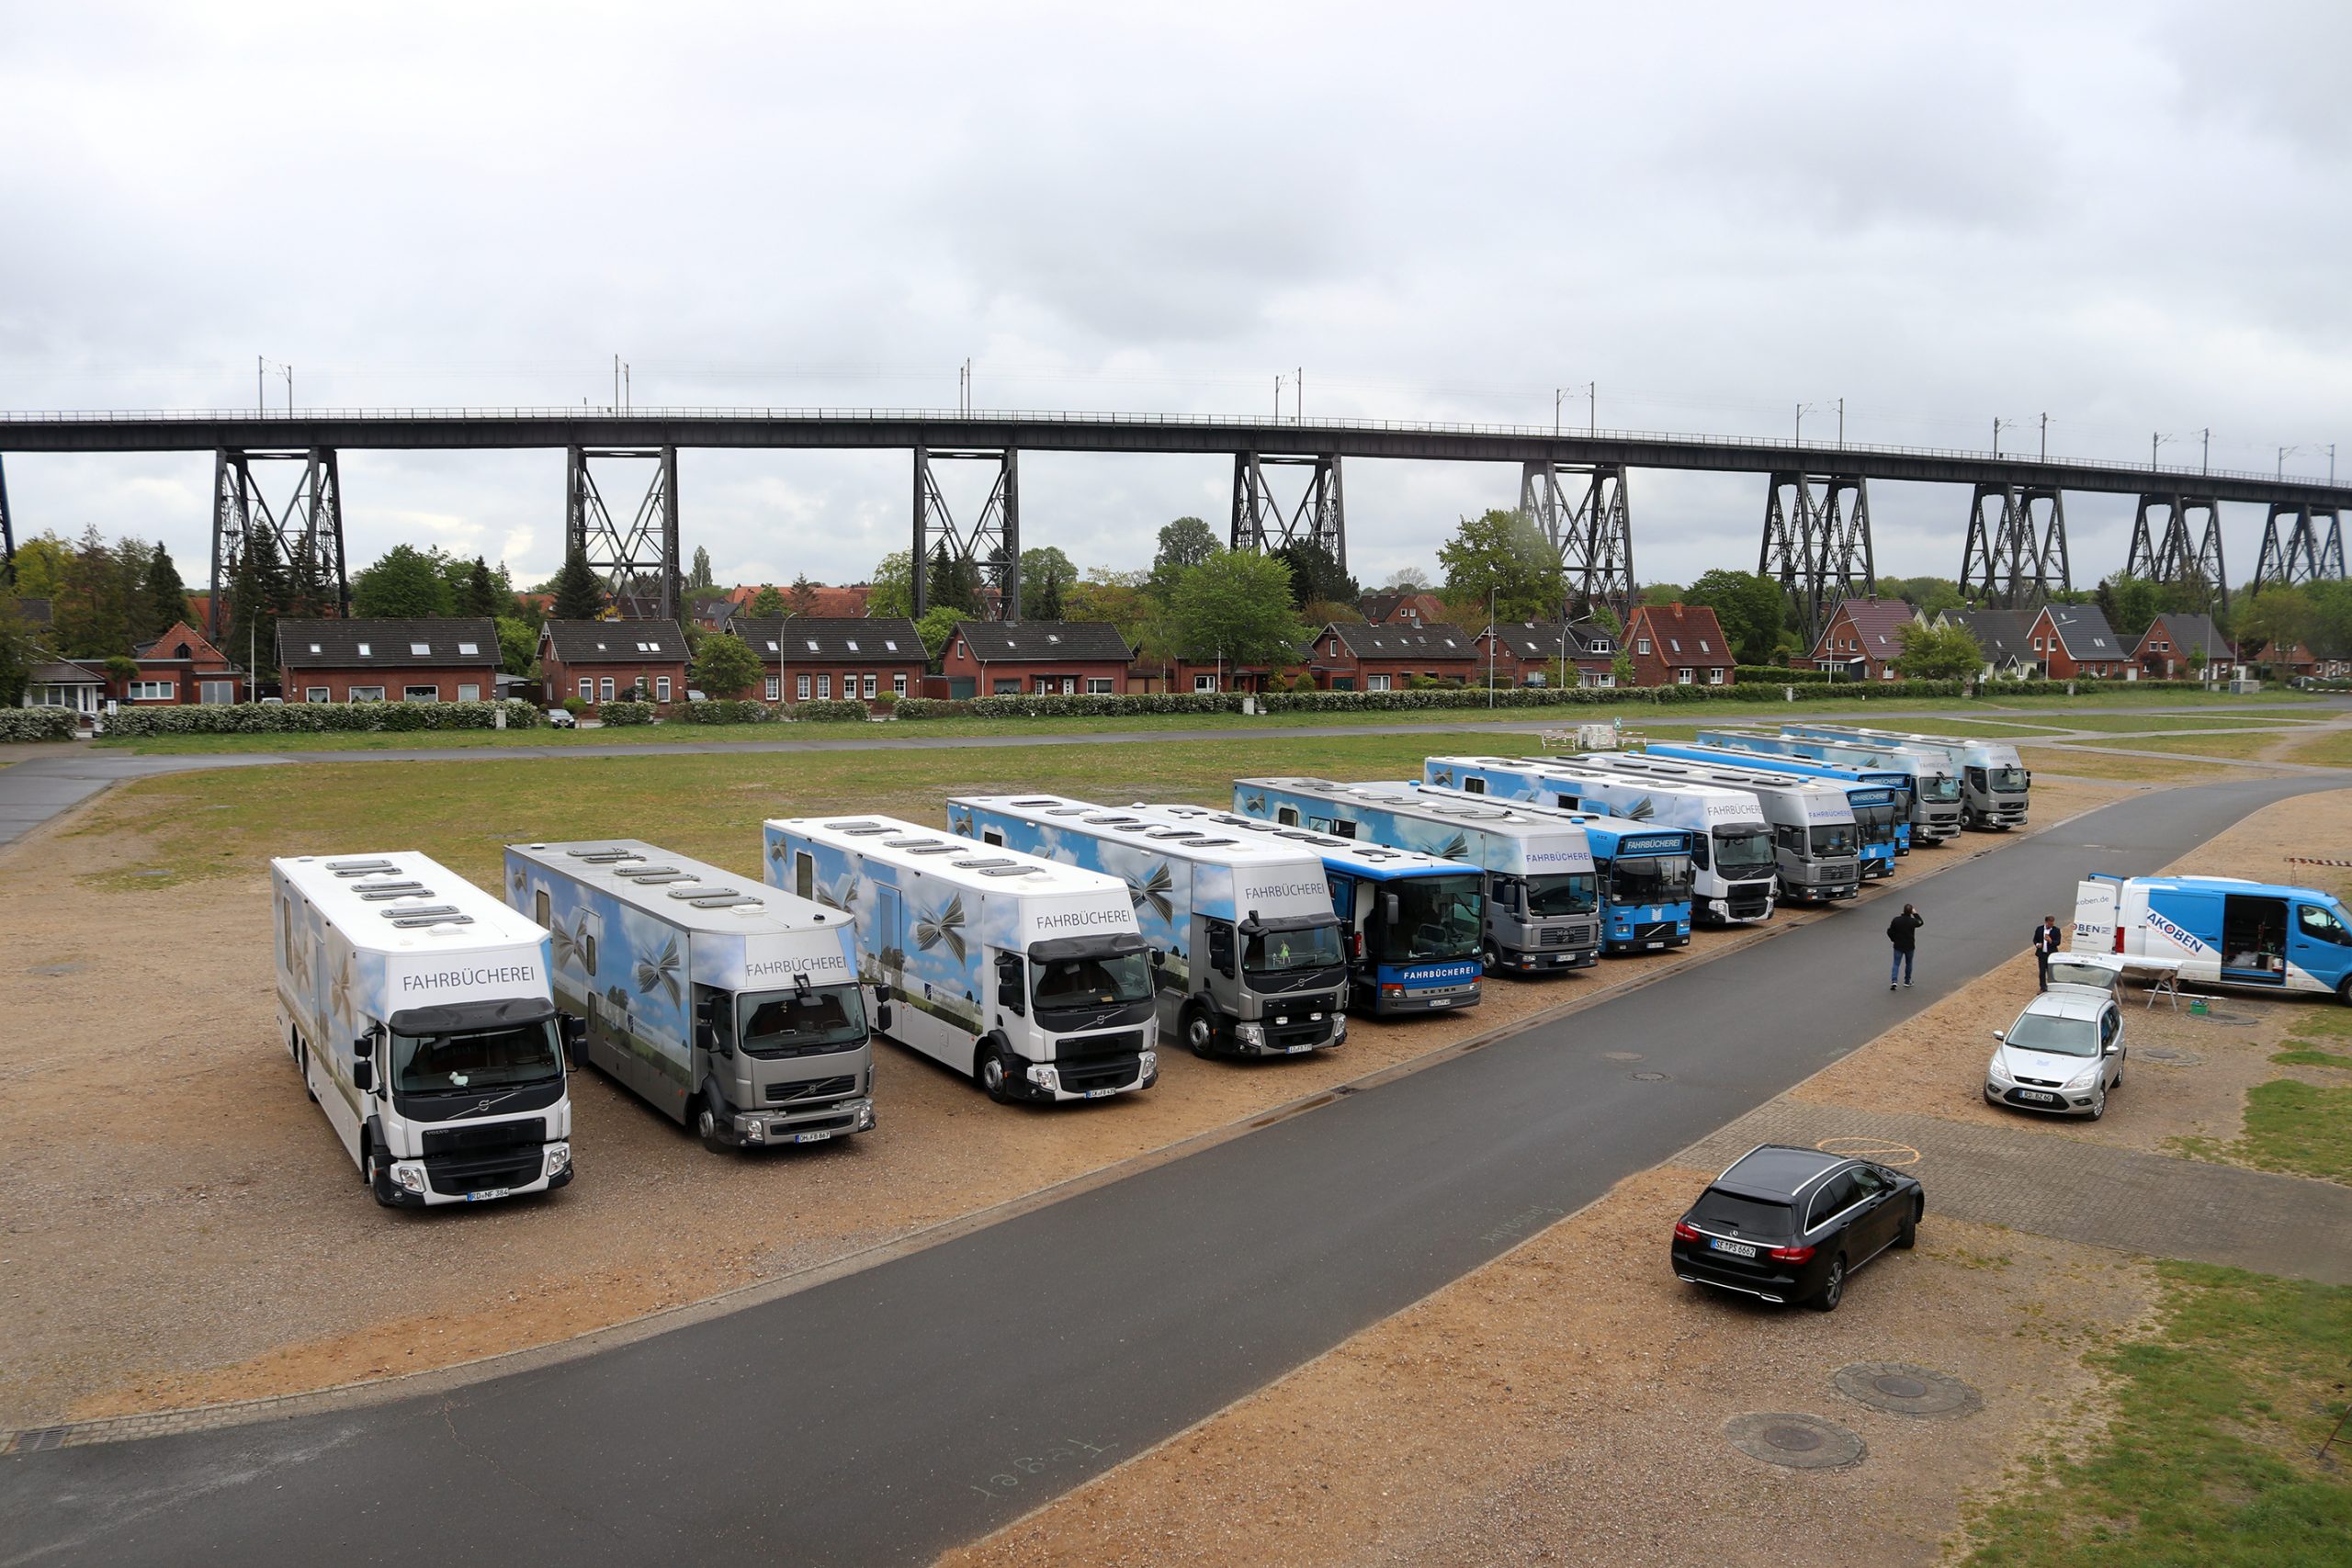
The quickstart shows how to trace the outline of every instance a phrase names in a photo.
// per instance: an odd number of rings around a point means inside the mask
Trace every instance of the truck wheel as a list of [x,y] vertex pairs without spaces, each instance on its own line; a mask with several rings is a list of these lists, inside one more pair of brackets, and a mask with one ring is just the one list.
[[1481,956],[1484,973],[1489,976],[1500,976],[1501,968],[1498,952],[1492,942],[1482,944]]
[[363,1179],[368,1185],[376,1202],[380,1206],[390,1208],[398,1205],[388,1170],[373,1141],[366,1145],[363,1158]]
[[721,1134],[718,1112],[707,1092],[698,1106],[695,1116],[695,1131],[704,1147],[713,1153],[723,1154],[730,1152],[731,1146]]
[[1208,1060],[1214,1054],[1215,1033],[1212,1022],[1205,1010],[1195,1005],[1185,1010],[1182,1019],[1182,1026],[1186,1044],[1196,1057]]
[[311,1084],[309,1074],[307,1046],[297,1043],[296,1059],[307,1097],[312,1104],[318,1103],[318,1097]]
[[1012,1091],[1010,1067],[1003,1049],[991,1041],[983,1041],[976,1053],[975,1077],[994,1103],[1012,1104],[1016,1097]]

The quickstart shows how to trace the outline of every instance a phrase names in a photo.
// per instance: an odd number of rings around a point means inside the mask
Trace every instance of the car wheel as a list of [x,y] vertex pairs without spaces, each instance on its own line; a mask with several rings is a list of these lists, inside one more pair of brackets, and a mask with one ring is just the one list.
[[1917,1237],[1917,1226],[1923,1214],[1923,1202],[1915,1202],[1910,1214],[1905,1217],[1892,1244],[1897,1250],[1910,1250],[1916,1247]]
[[704,1147],[710,1152],[722,1154],[729,1152],[730,1146],[721,1135],[717,1112],[707,1097],[698,1108],[695,1118],[695,1132]]
[[2096,1095],[2086,1113],[2086,1119],[2094,1122],[2102,1119],[2106,1110],[2107,1091],[2103,1086]]
[[1012,1081],[1004,1051],[993,1044],[984,1042],[978,1051],[977,1072],[980,1084],[994,1102],[1001,1104],[1011,1104],[1015,1098],[1012,1089]]
[[1820,1289],[1808,1303],[1816,1311],[1829,1313],[1837,1310],[1842,1300],[1846,1280],[1846,1260],[1841,1253],[1833,1259],[1830,1269]]
[[1187,1010],[1182,1018],[1182,1031],[1187,1046],[1196,1057],[1206,1059],[1214,1055],[1214,1029],[1206,1010],[1196,1006]]
[[2337,998],[2340,1004],[2348,1007],[2352,1007],[2352,977],[2348,977],[2337,987]]

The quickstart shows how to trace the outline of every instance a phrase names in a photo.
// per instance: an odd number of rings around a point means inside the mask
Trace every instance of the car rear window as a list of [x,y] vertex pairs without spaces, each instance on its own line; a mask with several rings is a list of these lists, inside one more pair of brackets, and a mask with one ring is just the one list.
[[1745,1235],[1774,1237],[1792,1235],[1790,1206],[1711,1189],[1702,1193],[1691,1211],[1692,1222],[1711,1228],[1735,1230]]
[[2062,958],[2052,958],[2050,966],[2050,979],[2052,983],[2088,987],[2109,991],[2115,989],[2118,976],[2115,971],[2104,966],[2067,962]]

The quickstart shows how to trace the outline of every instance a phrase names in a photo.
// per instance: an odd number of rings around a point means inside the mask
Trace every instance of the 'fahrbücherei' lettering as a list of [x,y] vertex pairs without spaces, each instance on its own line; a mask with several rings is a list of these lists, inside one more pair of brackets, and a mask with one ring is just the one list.
[[402,993],[492,986],[528,985],[537,983],[539,977],[537,968],[532,964],[454,969],[421,974],[405,974],[401,976]]

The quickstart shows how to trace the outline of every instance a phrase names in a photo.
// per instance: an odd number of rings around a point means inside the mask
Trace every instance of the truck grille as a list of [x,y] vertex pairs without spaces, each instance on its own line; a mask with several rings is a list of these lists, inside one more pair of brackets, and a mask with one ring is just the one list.
[[1563,926],[1543,929],[1538,934],[1539,945],[1545,947],[1563,947],[1568,945],[1571,931]]
[[1319,1045],[1329,1040],[1333,1026],[1328,1018],[1322,1021],[1309,1021],[1283,1026],[1266,1025],[1266,1037],[1270,1045],[1279,1050],[1299,1045]]
[[1671,941],[1679,935],[1678,922],[1670,920],[1634,923],[1633,938],[1637,941]]
[[533,1117],[482,1124],[433,1129],[422,1134],[423,1162],[434,1192],[451,1196],[528,1185],[543,1173],[546,1119]]
[[1057,1063],[1059,1082],[1064,1090],[1077,1094],[1102,1089],[1127,1087],[1136,1082],[1141,1071],[1138,1055],[1131,1054],[1119,1057],[1090,1058],[1073,1062],[1064,1060]]
[[854,1093],[858,1080],[854,1074],[823,1078],[767,1085],[763,1095],[768,1104],[782,1104],[803,1100],[813,1101],[827,1100]]
[[1731,917],[1745,919],[1760,918],[1768,912],[1770,904],[1769,884],[1758,885],[1735,885],[1726,901]]
[[1056,1043],[1055,1053],[1057,1064],[1081,1062],[1102,1057],[1119,1057],[1133,1058],[1142,1049],[1144,1037],[1141,1031],[1128,1031],[1110,1033],[1061,1039]]

